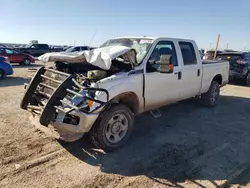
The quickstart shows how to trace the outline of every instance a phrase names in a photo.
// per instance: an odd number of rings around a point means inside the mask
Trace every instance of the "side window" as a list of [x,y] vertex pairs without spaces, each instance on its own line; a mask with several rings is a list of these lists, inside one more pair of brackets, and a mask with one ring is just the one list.
[[74,51],[78,51],[77,52],[81,51],[81,48],[79,47],[75,47]]
[[45,44],[39,44],[37,45],[39,49],[49,49],[49,46]]
[[180,48],[182,53],[183,61],[184,65],[193,65],[197,64],[197,60],[195,51],[193,46],[192,43],[188,42],[179,42]]
[[[176,53],[175,47],[173,42],[169,41],[162,41],[158,42],[153,51],[151,55],[149,60],[158,61],[160,60],[161,55],[171,55],[172,57],[172,63],[174,66],[178,66],[178,63]],[[148,61],[147,66],[147,72],[152,72],[156,71],[157,67],[157,65],[155,64],[150,64]]]
[[34,49],[38,47],[36,45],[32,45],[30,48]]
[[9,54],[14,54],[14,52],[8,49],[5,49],[6,53]]
[[84,51],[89,49],[86,47],[81,47],[81,51]]

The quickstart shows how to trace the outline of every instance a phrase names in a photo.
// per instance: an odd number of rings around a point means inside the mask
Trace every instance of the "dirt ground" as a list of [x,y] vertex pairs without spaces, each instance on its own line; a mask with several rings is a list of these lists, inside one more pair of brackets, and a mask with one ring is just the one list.
[[0,165],[0,187],[81,187],[106,187],[110,188],[129,187],[154,188],[169,187],[217,187],[221,186],[228,187],[250,187],[250,87],[246,87],[234,85],[228,85],[222,89],[222,94],[219,105],[214,108],[205,108],[200,106],[193,100],[184,101],[161,109],[162,117],[155,119],[148,113],[136,117],[135,128],[131,139],[122,149],[106,154],[99,150],[95,149],[87,137],[73,143],[65,143],[59,142],[36,129],[28,120],[29,113],[20,109],[19,104],[24,92],[23,84],[29,82],[27,67],[14,66],[15,75],[0,81]]

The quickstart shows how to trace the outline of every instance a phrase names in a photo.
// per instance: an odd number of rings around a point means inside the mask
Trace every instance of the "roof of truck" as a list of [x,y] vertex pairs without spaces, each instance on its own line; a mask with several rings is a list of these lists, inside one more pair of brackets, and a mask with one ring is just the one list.
[[163,36],[125,36],[121,37],[117,37],[112,39],[127,38],[134,38],[149,39],[155,40],[158,39],[162,39],[177,40],[182,40],[193,41],[195,40],[180,38],[174,38]]

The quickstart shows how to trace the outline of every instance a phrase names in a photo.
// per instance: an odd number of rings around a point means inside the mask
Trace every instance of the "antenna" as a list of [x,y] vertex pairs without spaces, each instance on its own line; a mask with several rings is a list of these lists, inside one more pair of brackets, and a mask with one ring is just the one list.
[[90,41],[89,46],[89,48],[96,34],[97,30],[98,29],[96,29]]

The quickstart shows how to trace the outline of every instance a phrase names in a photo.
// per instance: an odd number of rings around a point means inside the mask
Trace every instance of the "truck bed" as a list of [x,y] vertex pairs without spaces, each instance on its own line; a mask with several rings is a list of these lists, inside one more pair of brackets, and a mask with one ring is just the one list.
[[207,92],[211,84],[213,78],[218,75],[219,76],[221,77],[221,85],[225,85],[228,81],[229,71],[229,62],[224,60],[203,60],[202,63],[203,75],[202,80],[202,84],[201,93],[203,93]]
[[225,62],[225,60],[202,60],[202,64],[212,64]]

